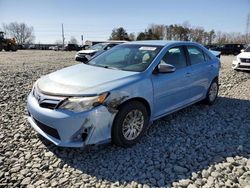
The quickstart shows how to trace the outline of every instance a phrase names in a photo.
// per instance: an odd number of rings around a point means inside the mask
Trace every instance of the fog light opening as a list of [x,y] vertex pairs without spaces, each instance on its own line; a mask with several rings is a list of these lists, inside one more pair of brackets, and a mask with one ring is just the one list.
[[88,135],[88,129],[84,129],[84,130],[81,136],[83,141],[85,141]]

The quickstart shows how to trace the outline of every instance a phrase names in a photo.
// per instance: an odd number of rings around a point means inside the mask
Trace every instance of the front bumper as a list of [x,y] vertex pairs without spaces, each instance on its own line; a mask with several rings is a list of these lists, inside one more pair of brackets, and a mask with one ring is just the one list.
[[241,70],[250,70],[250,63],[245,63],[235,60],[233,60],[232,65],[233,70],[234,69]]
[[[105,106],[100,106],[96,107],[89,111],[77,113],[66,110],[56,109],[51,109],[40,107],[37,101],[33,95],[29,93],[27,107],[29,114],[28,120],[31,126],[40,134],[47,139],[53,143],[58,146],[67,147],[84,147],[85,145],[96,144],[108,141],[111,137],[111,130],[114,114],[110,113]],[[85,135],[83,139],[83,134]]]

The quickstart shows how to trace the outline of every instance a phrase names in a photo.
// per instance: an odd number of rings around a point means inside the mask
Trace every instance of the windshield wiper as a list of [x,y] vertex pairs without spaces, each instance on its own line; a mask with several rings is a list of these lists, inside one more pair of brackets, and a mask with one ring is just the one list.
[[102,67],[104,67],[104,68],[116,70],[121,70],[115,67],[107,66],[108,65]]
[[97,66],[95,67],[100,67],[108,69],[119,70],[123,70],[115,67],[113,67],[106,65],[92,64],[87,63],[89,64],[87,65]]

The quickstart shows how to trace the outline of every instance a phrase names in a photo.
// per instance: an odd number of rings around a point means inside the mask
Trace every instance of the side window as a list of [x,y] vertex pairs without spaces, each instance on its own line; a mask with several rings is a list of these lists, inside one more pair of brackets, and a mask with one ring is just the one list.
[[208,62],[212,59],[211,58],[209,55],[204,52],[205,61]]
[[170,64],[174,66],[175,66],[176,69],[180,69],[186,67],[187,65],[186,60],[185,53],[183,49],[183,47],[179,47],[181,46],[177,47],[174,47],[168,50],[162,59],[160,63],[162,64],[163,63]]
[[206,61],[202,50],[197,47],[193,46],[187,46],[188,53],[190,58],[191,64],[192,65],[198,64],[200,63],[204,63]]
[[117,45],[118,44],[110,44],[106,46],[104,50],[108,50]]

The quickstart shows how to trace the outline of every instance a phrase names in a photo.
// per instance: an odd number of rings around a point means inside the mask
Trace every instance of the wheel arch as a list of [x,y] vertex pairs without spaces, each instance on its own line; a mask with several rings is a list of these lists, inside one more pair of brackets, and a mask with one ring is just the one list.
[[120,109],[125,105],[130,102],[135,101],[142,103],[146,108],[149,118],[151,117],[151,108],[149,102],[145,99],[141,97],[133,97],[135,98],[131,98],[123,102],[117,106],[118,111]]

